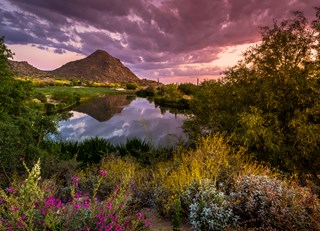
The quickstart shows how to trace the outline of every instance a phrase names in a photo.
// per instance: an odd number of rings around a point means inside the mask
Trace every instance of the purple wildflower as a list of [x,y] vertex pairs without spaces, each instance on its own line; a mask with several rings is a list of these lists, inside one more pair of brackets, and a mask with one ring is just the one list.
[[76,192],[75,194],[75,198],[79,198],[82,197],[82,193],[80,192]]
[[139,220],[143,220],[144,218],[143,214],[139,212],[139,213],[136,214],[136,215]]
[[45,200],[45,207],[49,209],[51,209],[55,204],[55,198],[53,196],[49,197],[49,198]]
[[102,176],[107,174],[107,172],[103,170],[100,170],[99,172],[100,176],[101,174]]
[[21,216],[21,220],[26,221],[27,219],[27,218],[23,213]]
[[146,228],[150,227],[151,223],[148,219],[147,222],[146,220],[144,224]]
[[10,193],[14,192],[13,191],[13,188],[11,187],[10,187],[6,190]]

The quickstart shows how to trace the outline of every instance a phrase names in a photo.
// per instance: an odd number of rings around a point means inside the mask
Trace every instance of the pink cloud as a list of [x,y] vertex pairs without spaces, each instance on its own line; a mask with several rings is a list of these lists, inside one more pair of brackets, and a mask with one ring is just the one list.
[[[242,45],[259,41],[259,32],[258,27],[272,24],[273,19],[280,20],[289,17],[293,10],[302,10],[308,18],[314,14],[313,7],[319,5],[318,0],[293,0],[264,1],[252,0],[159,0],[94,0],[90,1],[82,0],[67,1],[63,0],[6,0],[6,4],[2,3],[0,25],[0,35],[4,35],[8,44],[34,44],[38,46],[51,47],[55,53],[72,52],[87,55],[98,49],[104,49],[130,66],[138,76],[156,78],[162,73],[164,78],[169,76],[167,70],[180,76],[182,71],[181,64],[200,64],[196,70],[200,75],[212,71],[212,76],[216,76],[216,67],[212,65],[211,69],[203,66],[219,59],[226,47]],[[195,68],[187,68],[183,70],[183,76],[195,76]],[[85,31],[78,28],[88,28]],[[57,58],[62,57],[57,54]]]

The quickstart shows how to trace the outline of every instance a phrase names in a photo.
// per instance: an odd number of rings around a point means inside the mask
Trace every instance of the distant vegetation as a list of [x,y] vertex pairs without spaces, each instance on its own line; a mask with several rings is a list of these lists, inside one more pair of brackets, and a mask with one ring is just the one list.
[[149,97],[153,99],[156,105],[180,109],[189,109],[189,100],[191,99],[192,95],[196,93],[197,88],[198,87],[191,83],[186,83],[182,84],[170,84],[157,87],[157,88],[153,86],[149,86],[143,89],[137,91],[136,94],[141,97]]
[[181,223],[187,220],[194,230],[320,230],[320,155],[320,104],[320,8],[316,8],[316,19],[309,23],[301,12],[296,12],[292,19],[274,23],[272,27],[261,27],[262,41],[245,52],[241,61],[235,66],[227,70],[221,80],[203,82],[199,87],[191,84],[157,86],[150,86],[139,90],[137,94],[154,97],[155,101],[176,106],[186,100],[191,113],[185,127],[190,137],[190,145],[181,145],[171,149],[158,149],[139,139],[129,140],[126,144],[115,146],[103,139],[95,138],[81,142],[55,142],[48,140],[48,133],[55,132],[55,126],[60,114],[47,115],[44,104],[37,102],[45,100],[42,93],[34,91],[30,82],[19,81],[14,79],[6,60],[12,55],[0,39],[0,174],[1,179],[0,200],[0,230],[149,230],[152,225],[140,211],[145,207],[155,209],[165,218],[172,219],[172,230],[179,230]]

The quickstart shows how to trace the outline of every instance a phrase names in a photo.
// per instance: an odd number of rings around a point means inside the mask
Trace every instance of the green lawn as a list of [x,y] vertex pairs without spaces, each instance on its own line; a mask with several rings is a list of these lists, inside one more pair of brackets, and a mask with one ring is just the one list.
[[37,92],[42,93],[45,95],[51,95],[54,93],[66,93],[64,92],[73,93],[77,93],[80,97],[82,99],[100,97],[98,96],[108,95],[129,93],[129,91],[119,91],[114,89],[102,87],[97,88],[95,87],[78,87],[58,86],[49,86],[51,87],[41,88],[35,88],[36,93]]

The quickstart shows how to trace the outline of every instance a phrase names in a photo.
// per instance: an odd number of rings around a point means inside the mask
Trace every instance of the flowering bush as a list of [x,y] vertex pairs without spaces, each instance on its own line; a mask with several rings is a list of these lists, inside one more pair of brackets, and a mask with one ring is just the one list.
[[203,181],[204,185],[199,186],[197,190],[191,189],[186,190],[184,198],[189,198],[193,193],[191,192],[198,192],[194,195],[193,202],[190,206],[189,217],[189,221],[195,230],[222,230],[228,227],[233,227],[236,225],[239,218],[233,214],[233,212],[228,203],[226,195],[222,192],[218,191],[209,181]]
[[[93,193],[93,198],[80,192],[78,188],[78,177],[72,177],[71,194],[72,196],[67,203],[62,203],[60,199],[53,196],[50,191],[46,191],[41,188],[40,181],[40,162],[39,160],[30,172],[27,168],[29,173],[28,178],[21,184],[20,188],[16,188],[10,187],[6,190],[0,189],[0,230],[95,230],[147,230],[150,224],[141,213],[133,213],[128,208],[128,203],[130,199],[130,194],[116,190],[104,200],[98,200]],[[97,186],[94,192],[96,192],[100,184],[107,173],[105,170],[99,170],[100,178]]]
[[270,178],[266,176],[252,175],[247,175],[239,178],[235,183],[234,192],[230,194],[230,201],[233,207],[234,212],[241,217],[241,226],[250,227],[267,227],[282,230],[318,230],[320,227],[318,222],[320,209],[317,197],[308,191],[308,190],[298,186],[291,186],[283,181],[278,180],[274,178]]

